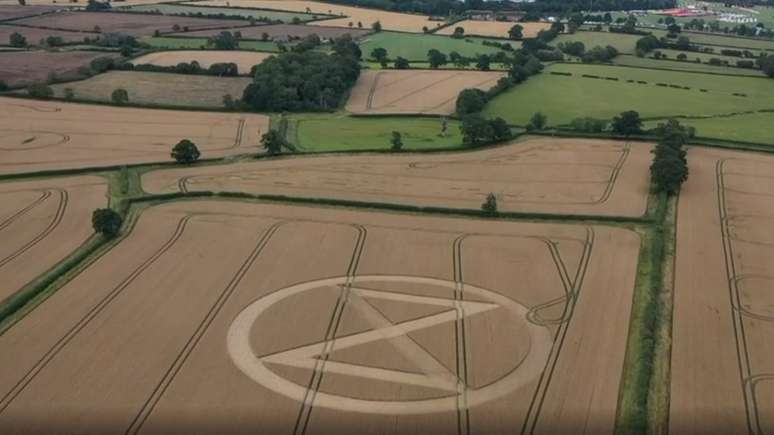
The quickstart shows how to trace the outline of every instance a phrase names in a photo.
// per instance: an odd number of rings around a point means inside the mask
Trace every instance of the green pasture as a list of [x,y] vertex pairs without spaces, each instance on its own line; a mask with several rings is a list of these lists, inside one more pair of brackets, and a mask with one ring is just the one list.
[[[483,111],[486,116],[500,116],[515,125],[524,125],[534,113],[539,111],[547,115],[549,125],[565,124],[578,117],[610,118],[626,110],[637,110],[644,118],[662,118],[678,116],[707,116],[736,113],[764,109],[774,109],[774,80],[764,78],[729,76],[600,65],[566,64],[557,64],[547,67],[545,71],[492,100]],[[580,77],[585,74],[619,79],[611,80]],[[549,72],[562,72],[574,74],[570,76],[554,75]],[[658,86],[657,83],[679,86],[679,89],[666,86]],[[647,82],[640,85],[637,81]]]
[[[774,135],[771,134],[770,126],[774,123],[774,113],[770,112],[759,112],[730,116],[722,116],[709,118],[695,119],[680,119],[681,124],[689,125],[695,127],[698,136],[735,141],[753,142],[774,145]],[[646,123],[646,127],[654,127],[658,123],[654,121],[650,121]]]
[[[473,57],[479,54],[491,54],[502,50],[495,47],[482,45],[484,38],[468,37],[461,39],[456,39],[446,36],[427,34],[415,34],[391,32],[379,32],[368,36],[360,42],[360,46],[365,58],[370,58],[371,51],[376,48],[386,48],[390,60],[400,56],[412,61],[426,61],[429,49],[436,49],[448,55],[454,50],[464,56]],[[520,45],[519,41],[510,41],[511,45],[517,49]],[[509,42],[501,40],[496,42]]]
[[397,117],[353,117],[341,115],[313,115],[291,116],[287,135],[289,140],[301,150],[316,152],[389,149],[393,130],[400,132],[405,150],[422,150],[455,147],[461,146],[462,140],[458,122],[449,120],[446,137],[441,136],[441,118]]
[[[140,41],[147,44],[153,48],[174,49],[207,49],[207,38],[201,37],[143,37]],[[270,41],[239,40],[239,49],[269,52],[278,52],[276,44]]]
[[649,58],[642,58],[632,55],[620,55],[613,60],[614,64],[618,65],[645,68],[686,71],[691,72],[697,72],[713,74],[728,74],[755,77],[764,77],[763,73],[757,69],[750,69],[722,66],[709,65],[702,63],[697,63],[690,60],[694,59],[691,55],[695,53],[685,53],[689,55],[690,61],[680,61],[674,60],[674,56],[670,56],[670,60],[657,60]]
[[587,50],[596,46],[605,46],[609,45],[615,47],[619,52],[633,54],[635,51],[636,42],[643,36],[603,32],[599,32],[583,30],[579,30],[572,34],[562,34],[552,41],[551,45],[557,45],[561,42],[572,42],[577,41],[583,43]]
[[292,23],[296,17],[303,22],[317,20],[328,16],[322,15],[316,15],[299,12],[291,12],[256,9],[217,7],[204,7],[191,5],[171,4],[156,4],[138,5],[126,7],[127,10],[141,12],[159,12],[165,15],[186,15],[193,14],[214,15],[223,14],[229,16],[241,16],[246,19],[253,18],[267,18],[273,20],[280,20],[285,23]]

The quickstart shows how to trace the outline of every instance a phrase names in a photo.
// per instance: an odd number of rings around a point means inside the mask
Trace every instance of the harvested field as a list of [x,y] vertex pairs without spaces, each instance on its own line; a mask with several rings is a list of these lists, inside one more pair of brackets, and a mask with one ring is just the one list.
[[454,114],[456,100],[461,89],[476,88],[487,90],[496,84],[506,74],[498,72],[418,70],[386,70],[384,71],[366,71],[362,72],[350,95],[345,109],[355,114],[384,114],[407,113],[438,114]]
[[19,5],[17,0],[14,5],[0,3],[0,21],[4,21],[39,15],[56,11],[58,8],[47,6],[23,6]]
[[227,94],[240,99],[246,86],[253,81],[249,77],[217,77],[213,76],[125,71],[111,71],[82,81],[65,83],[52,86],[57,97],[64,97],[64,90],[70,88],[74,90],[76,98],[100,102],[110,102],[113,89],[122,88],[128,91],[130,102],[142,104],[174,107],[223,108],[223,96]]
[[678,214],[676,272],[673,332],[670,419],[671,433],[692,434],[771,433],[774,429],[774,356],[770,345],[774,336],[774,306],[771,265],[774,260],[774,241],[771,230],[774,214],[773,184],[774,159],[771,155],[692,148],[688,153],[690,176],[681,191]]
[[204,7],[193,4],[189,4],[185,5],[164,3],[165,4],[142,5],[132,6],[128,8],[131,11],[160,13],[166,15],[218,15],[222,14],[226,16],[232,17],[236,16],[248,19],[280,21],[286,23],[292,22],[296,19],[305,22],[322,18],[311,14],[284,12],[242,8],[218,7]]
[[348,156],[306,157],[196,168],[174,169],[150,172],[143,177],[144,189],[153,193],[204,190],[267,193],[312,198],[333,198],[426,206],[478,209],[489,192],[496,193],[500,211],[540,212],[570,214],[639,216],[645,213],[649,184],[650,145],[602,140],[536,138],[506,146],[481,151],[438,155],[366,156]]
[[467,35],[508,38],[508,31],[516,24],[523,26],[523,37],[528,38],[535,37],[539,31],[550,27],[550,23],[534,22],[521,22],[517,23],[513,22],[487,21],[471,20],[464,20],[439,30],[436,34],[445,35],[449,35],[453,34],[455,28],[462,27]]
[[384,30],[391,30],[420,33],[425,26],[432,29],[443,24],[437,21],[431,21],[430,17],[422,15],[392,12],[380,10],[354,7],[322,2],[299,0],[204,0],[206,1],[193,3],[197,5],[249,7],[267,9],[304,12],[309,8],[311,13],[339,15],[343,17],[338,19],[329,19],[308,23],[311,25],[318,26],[350,27],[349,22],[353,23],[353,28],[358,29],[358,22],[362,23],[363,29],[371,29],[371,25],[378,20]]
[[[264,33],[269,35],[269,39],[280,38],[302,38],[311,34],[316,34],[323,39],[332,39],[337,38],[346,34],[350,34],[354,39],[369,34],[370,30],[360,29],[355,28],[353,29],[337,27],[300,25],[286,24],[277,24],[275,25],[267,25],[253,26],[239,29],[244,39],[261,39]],[[181,36],[193,36],[208,37],[219,33],[219,31],[210,30],[192,32],[175,34]]]
[[110,54],[93,51],[74,51],[60,52],[38,51],[21,51],[17,52],[0,52],[0,79],[12,86],[19,86],[38,81],[46,81],[53,72],[59,79],[74,79],[82,77],[77,71],[79,67],[86,66],[94,59],[100,57],[111,56]]
[[[59,8],[70,7],[86,7],[87,2],[80,0],[74,0],[74,3],[70,3],[68,0],[26,0],[27,5],[46,5],[55,6]],[[120,5],[125,6],[143,4],[151,4],[158,3],[163,0],[122,0]],[[0,5],[18,5],[18,0],[0,0]]]
[[107,205],[107,181],[101,177],[85,176],[79,177],[0,183],[0,258],[0,303],[60,261],[86,241],[92,233],[91,216],[93,210]]
[[417,434],[440,433],[505,434],[527,427],[531,433],[568,433],[582,426],[593,434],[612,434],[640,241],[636,233],[620,228],[471,220],[234,202],[186,201],[152,207],[144,212],[132,233],[0,337],[0,431],[6,435],[26,433],[132,434],[207,433],[374,433]]
[[146,162],[169,161],[171,148],[181,139],[188,138],[198,145],[204,159],[257,152],[260,135],[268,129],[268,117],[262,115],[195,112],[124,108],[0,98],[0,174],[16,173],[60,169],[93,167]]
[[132,60],[132,63],[136,65],[143,64],[150,64],[162,66],[174,66],[182,62],[188,62],[197,61],[203,68],[207,68],[211,65],[217,63],[224,63],[231,62],[236,63],[240,74],[247,75],[253,66],[259,64],[272,54],[266,53],[228,50],[222,51],[210,50],[206,51],[196,50],[187,51],[183,50],[174,50],[176,51],[157,52],[151,53]]
[[135,36],[151,36],[157,30],[163,33],[172,33],[175,25],[192,30],[199,30],[217,28],[230,28],[246,25],[244,21],[225,19],[213,19],[126,13],[80,12],[62,12],[36,17],[23,19],[14,21],[15,24],[48,29],[78,31],[93,31],[96,25],[105,33],[112,32],[126,33]]
[[63,31],[8,25],[0,25],[0,45],[5,45],[9,44],[10,35],[14,33],[20,33],[26,38],[28,43],[33,45],[38,44],[44,39],[50,36],[60,37],[65,42],[79,42],[83,41],[87,38],[92,39],[96,39],[99,35],[94,33],[67,31]]

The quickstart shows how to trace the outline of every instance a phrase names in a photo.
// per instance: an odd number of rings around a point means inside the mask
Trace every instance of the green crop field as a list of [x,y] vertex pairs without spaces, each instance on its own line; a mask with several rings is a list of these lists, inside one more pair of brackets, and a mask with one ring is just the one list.
[[[412,61],[427,61],[427,52],[431,49],[436,49],[447,54],[455,50],[463,56],[473,57],[478,54],[489,54],[497,52],[501,49],[481,44],[486,39],[470,37],[462,39],[455,39],[448,36],[386,32],[380,32],[369,36],[360,43],[365,58],[369,57],[372,50],[380,47],[386,49],[389,57],[393,59],[400,56]],[[511,45],[517,48],[521,45],[516,41],[511,41]],[[497,41],[502,43],[507,41]]]
[[[688,52],[684,52],[677,50],[658,50],[662,53],[668,56],[668,60],[660,59],[652,59],[652,53],[645,57],[639,57],[632,55],[619,55],[613,60],[613,64],[646,68],[701,72],[719,74],[723,74],[764,77],[764,73],[758,69],[748,69],[735,67],[737,60],[744,60],[743,58],[717,55],[706,53]],[[728,62],[729,66],[719,65],[721,66],[711,65],[705,63],[711,58],[717,58]],[[679,53],[683,53],[688,56],[688,60],[682,61],[676,60]],[[701,64],[695,61],[697,58],[701,60]]]
[[304,115],[292,117],[287,138],[303,151],[325,152],[330,151],[389,149],[392,131],[397,131],[401,133],[405,149],[410,150],[436,149],[461,146],[462,140],[458,122],[449,120],[446,137],[440,136],[442,123],[440,119],[399,117],[352,117],[340,115]]
[[[572,64],[556,64],[549,67],[541,74],[497,97],[489,103],[484,112],[489,116],[500,116],[517,125],[525,125],[533,113],[540,111],[547,115],[549,124],[554,125],[565,124],[575,118],[588,116],[602,118],[611,118],[624,110],[637,110],[643,117],[660,118],[684,115],[701,116],[736,113],[764,109],[774,109],[774,80],[763,78],[728,76],[611,66]],[[619,79],[611,80],[580,77],[585,74]],[[572,76],[552,75],[551,71],[571,73]],[[667,85],[682,87],[677,89]],[[647,82],[640,85],[637,81]],[[738,96],[733,93],[747,95]]]
[[[774,40],[746,38],[731,36],[720,34],[704,32],[683,32],[680,36],[685,36],[689,38],[692,43],[702,45],[710,45],[755,50],[770,50],[774,51]],[[649,29],[655,37],[663,37],[667,35],[667,30]]]
[[[145,37],[140,40],[154,48],[175,49],[207,49],[207,38],[171,37]],[[250,50],[270,52],[278,52],[275,42],[266,41],[240,40],[239,45],[239,49],[244,50]]]
[[178,15],[201,14],[206,15],[210,14],[214,15],[223,14],[229,16],[241,16],[247,19],[252,18],[267,18],[273,20],[280,20],[285,23],[292,23],[295,17],[304,22],[311,21],[326,17],[325,15],[315,15],[298,12],[290,12],[256,9],[216,7],[204,7],[192,5],[168,4],[158,4],[138,5],[126,7],[127,10],[141,12],[159,12],[165,15]]
[[[700,72],[712,74],[725,74],[756,77],[764,77],[763,73],[757,69],[750,69],[722,66],[717,66],[689,61],[663,60],[657,60],[650,58],[642,58],[631,55],[620,55],[612,61],[617,65],[668,70],[674,70],[694,72]],[[693,59],[692,55],[696,53],[685,53],[689,55],[689,59]]]
[[634,53],[637,40],[642,36],[604,32],[584,31],[578,31],[573,34],[560,34],[551,44],[556,45],[561,42],[578,41],[583,43],[587,50],[596,46],[605,46],[610,45],[614,47],[621,53]]
[[[681,124],[689,125],[695,127],[698,136],[703,137],[722,139],[732,141],[740,141],[753,142],[774,145],[774,137],[770,132],[769,126],[774,123],[774,113],[770,112],[761,112],[740,115],[695,119],[680,119]],[[653,127],[657,125],[657,122],[648,122],[645,127]]]

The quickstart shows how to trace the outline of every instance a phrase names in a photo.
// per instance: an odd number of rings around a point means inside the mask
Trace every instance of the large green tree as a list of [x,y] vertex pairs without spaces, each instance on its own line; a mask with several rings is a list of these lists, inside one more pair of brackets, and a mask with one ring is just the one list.
[[200,156],[200,152],[195,144],[188,139],[183,139],[174,146],[171,153],[171,157],[175,159],[178,163],[189,164],[196,162]]
[[642,131],[642,121],[638,112],[634,111],[626,111],[614,117],[612,121],[612,128],[615,133],[626,136],[639,133]]
[[122,217],[114,210],[107,208],[101,208],[95,210],[92,215],[92,225],[95,232],[99,233],[112,238],[119,234],[122,223]]

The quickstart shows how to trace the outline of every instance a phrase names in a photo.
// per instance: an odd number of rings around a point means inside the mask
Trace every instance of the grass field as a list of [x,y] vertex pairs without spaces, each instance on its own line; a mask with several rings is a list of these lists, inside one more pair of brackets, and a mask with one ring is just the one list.
[[[734,141],[744,141],[761,143],[774,145],[774,137],[771,133],[769,126],[774,125],[774,113],[768,112],[760,112],[747,114],[699,119],[680,119],[681,124],[692,126],[696,128],[699,136]],[[651,121],[646,123],[646,127],[654,127],[659,123]]]
[[245,87],[253,81],[249,77],[215,77],[211,76],[125,71],[111,71],[85,80],[60,84],[52,86],[56,96],[62,98],[67,87],[73,89],[76,98],[110,103],[113,90],[122,88],[128,91],[130,103],[184,107],[223,108],[223,95],[229,94],[236,98],[240,98]]
[[211,7],[201,7],[193,5],[167,4],[160,4],[138,5],[126,8],[131,11],[146,12],[159,12],[165,15],[181,15],[196,14],[200,13],[205,15],[209,14],[214,15],[223,14],[229,16],[241,16],[247,19],[252,18],[267,18],[271,20],[280,20],[285,23],[292,23],[295,18],[303,22],[311,21],[325,17],[324,15],[316,15],[299,12],[289,12],[268,10],[241,8]]
[[[705,63],[697,63],[693,61],[680,61],[674,60],[679,51],[663,50],[669,52],[670,60],[656,60],[651,58],[639,57],[632,55],[619,55],[613,60],[614,64],[619,65],[660,69],[665,69],[685,71],[722,74],[729,74],[756,77],[763,77],[764,75],[761,70],[722,66],[709,65]],[[710,55],[695,53],[686,53],[691,60],[696,57],[705,58],[703,56],[714,57]],[[734,65],[736,60],[741,58],[730,58],[729,62]],[[717,57],[726,59],[726,57]]]
[[[369,58],[372,50],[376,48],[386,48],[389,58],[393,59],[400,56],[412,61],[426,61],[429,49],[436,49],[447,55],[454,50],[464,56],[473,57],[479,54],[490,54],[502,51],[495,47],[486,46],[482,44],[483,38],[476,38],[454,39],[447,36],[390,32],[381,32],[367,36],[360,44],[364,57]],[[520,43],[512,40],[511,45],[518,49]]]
[[[611,118],[624,110],[636,110],[644,117],[665,117],[685,115],[716,115],[774,108],[774,80],[749,77],[739,77],[597,65],[557,64],[549,67],[541,74],[497,97],[486,107],[485,114],[489,116],[500,116],[515,124],[524,125],[533,113],[540,111],[547,115],[549,124],[553,125],[564,124],[575,118],[587,116],[603,118]],[[584,74],[615,78],[619,80],[583,78]],[[658,86],[657,82],[691,88],[687,89]],[[572,77],[549,74],[553,71],[572,73]],[[746,97],[732,94],[743,93]],[[647,82],[640,85],[637,81]]]
[[578,31],[573,34],[560,34],[552,43],[552,45],[557,45],[562,42],[578,41],[583,43],[587,50],[596,46],[605,46],[610,45],[616,48],[619,52],[633,54],[635,50],[636,41],[642,36],[634,35],[620,34],[605,32],[583,31]]
[[[147,37],[140,39],[154,48],[177,49],[207,49],[207,38],[169,37]],[[278,51],[276,44],[269,41],[265,42],[263,41],[241,40],[239,43],[239,49],[244,50],[248,50],[274,52]]]
[[459,129],[459,123],[450,120],[448,124],[447,137],[440,137],[441,120],[431,118],[385,117],[366,118],[336,115],[310,115],[306,116],[294,116],[291,120],[291,127],[288,135],[291,142],[304,151],[322,152],[331,151],[389,149],[392,131],[397,131],[401,133],[405,149],[432,149],[462,146],[462,139]]

